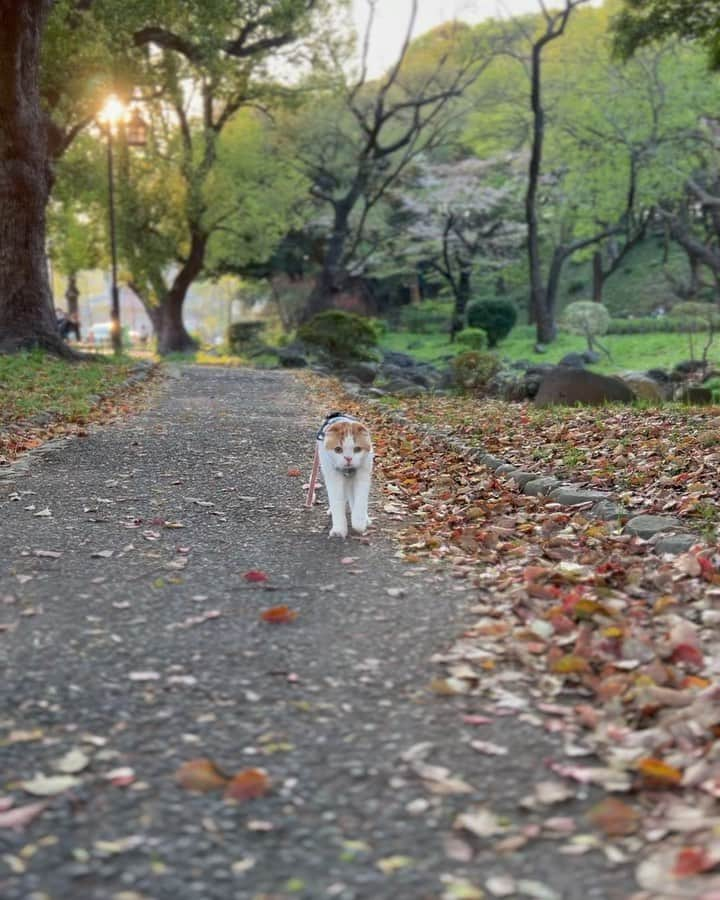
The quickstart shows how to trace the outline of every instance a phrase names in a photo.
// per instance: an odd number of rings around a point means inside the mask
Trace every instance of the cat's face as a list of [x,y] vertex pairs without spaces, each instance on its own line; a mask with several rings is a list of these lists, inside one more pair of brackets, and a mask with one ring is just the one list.
[[368,429],[360,423],[337,422],[328,427],[325,434],[324,449],[330,453],[334,467],[340,470],[349,469],[356,469],[364,463],[372,449],[371,439]]

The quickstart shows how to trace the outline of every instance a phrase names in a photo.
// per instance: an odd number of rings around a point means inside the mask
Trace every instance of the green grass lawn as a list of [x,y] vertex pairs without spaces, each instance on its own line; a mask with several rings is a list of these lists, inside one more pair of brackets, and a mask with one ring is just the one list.
[[[652,368],[670,368],[691,356],[688,335],[669,333],[653,333],[644,335],[611,335],[603,337],[603,344],[612,354],[612,360],[605,359],[590,368],[596,371],[609,374],[629,370],[644,370]],[[505,340],[501,342],[496,351],[499,355],[512,361],[523,359],[533,362],[557,363],[566,353],[583,351],[587,346],[585,338],[561,333],[545,354],[537,354],[533,350],[536,341],[534,326],[517,326]],[[423,334],[408,332],[394,332],[383,335],[380,344],[382,349],[406,352],[420,360],[435,363],[454,355],[464,349],[461,345],[450,343],[446,334]],[[710,350],[709,357],[711,362],[720,368],[720,336]],[[696,356],[701,351],[704,340],[704,335],[695,335]]]
[[88,415],[98,397],[112,393],[125,381],[137,360],[124,356],[118,360],[101,357],[96,360],[72,363],[37,351],[12,355],[0,355],[0,426],[28,419],[42,413],[48,413],[70,421],[78,420]]

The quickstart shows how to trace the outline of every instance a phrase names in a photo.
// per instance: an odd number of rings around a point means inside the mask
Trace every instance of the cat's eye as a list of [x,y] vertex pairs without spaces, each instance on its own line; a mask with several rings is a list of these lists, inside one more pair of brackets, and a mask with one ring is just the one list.
[[361,452],[362,450],[362,448],[358,446],[355,446],[353,449],[356,454]]
[[334,451],[336,453],[340,454],[343,452],[341,446],[337,446]]

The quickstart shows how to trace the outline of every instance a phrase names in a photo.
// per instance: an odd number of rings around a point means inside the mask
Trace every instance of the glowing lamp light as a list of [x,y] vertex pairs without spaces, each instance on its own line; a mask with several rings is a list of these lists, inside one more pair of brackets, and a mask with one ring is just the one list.
[[127,115],[127,107],[119,99],[116,95],[112,94],[107,99],[98,117],[99,121],[109,127],[114,129],[120,121],[125,119]]

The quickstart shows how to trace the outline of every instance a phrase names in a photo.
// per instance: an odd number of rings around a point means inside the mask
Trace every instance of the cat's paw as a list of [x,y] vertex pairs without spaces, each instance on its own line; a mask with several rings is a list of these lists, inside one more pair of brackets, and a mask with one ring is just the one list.
[[337,527],[339,528],[334,527],[330,529],[329,536],[330,539],[334,538],[338,538],[343,539],[347,538],[348,531],[347,526],[341,527],[343,528]]
[[364,534],[367,530],[369,525],[369,520],[367,517],[363,519],[352,519],[351,524],[353,531],[360,534]]

